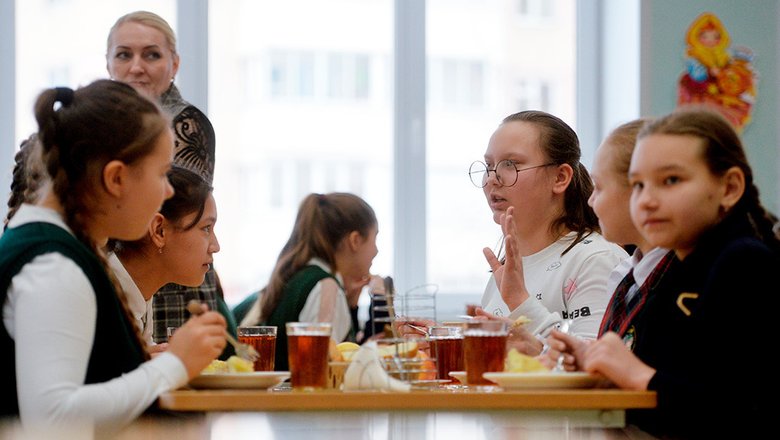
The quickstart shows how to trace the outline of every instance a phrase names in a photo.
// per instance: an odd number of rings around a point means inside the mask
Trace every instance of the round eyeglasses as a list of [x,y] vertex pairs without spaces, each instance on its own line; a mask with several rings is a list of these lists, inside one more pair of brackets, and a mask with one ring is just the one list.
[[489,168],[484,162],[478,161],[473,162],[469,169],[469,176],[472,183],[479,188],[484,188],[487,184],[490,172],[494,172],[497,180],[500,185],[506,187],[511,187],[516,183],[519,173],[523,171],[544,167],[555,165],[554,163],[549,163],[523,168],[518,168],[514,160],[504,159],[506,160],[499,161],[493,169]]

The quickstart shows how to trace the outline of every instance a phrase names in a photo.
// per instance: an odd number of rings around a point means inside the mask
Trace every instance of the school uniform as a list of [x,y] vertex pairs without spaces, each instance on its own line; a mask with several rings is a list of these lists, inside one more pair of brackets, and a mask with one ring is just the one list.
[[780,268],[780,255],[753,236],[750,224],[743,213],[734,212],[715,227],[701,236],[695,250],[682,261],[676,260],[669,268],[648,301],[636,325],[636,342],[634,353],[644,362],[657,370],[647,388],[658,392],[657,409],[628,411],[628,421],[655,435],[687,437],[721,436],[736,432],[745,433],[769,425],[768,408],[758,402],[776,399],[778,380],[773,368],[765,364],[763,357],[771,352],[776,332],[770,331],[778,305],[777,273]]
[[3,321],[0,331],[0,349],[7,357],[0,370],[0,416],[19,415],[23,424],[31,426],[69,425],[75,423],[94,424],[100,431],[117,429],[133,420],[151,405],[161,393],[183,386],[188,378],[184,364],[173,354],[165,352],[148,362],[113,286],[97,256],[74,237],[58,213],[42,207],[23,205],[9,223],[9,227],[0,240],[0,299]]

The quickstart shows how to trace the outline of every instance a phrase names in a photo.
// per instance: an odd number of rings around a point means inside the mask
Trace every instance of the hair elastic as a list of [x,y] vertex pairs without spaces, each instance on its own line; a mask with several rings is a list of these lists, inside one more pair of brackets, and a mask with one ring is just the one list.
[[71,88],[65,87],[56,87],[55,102],[60,102],[63,107],[68,107],[72,103],[74,96],[74,92]]

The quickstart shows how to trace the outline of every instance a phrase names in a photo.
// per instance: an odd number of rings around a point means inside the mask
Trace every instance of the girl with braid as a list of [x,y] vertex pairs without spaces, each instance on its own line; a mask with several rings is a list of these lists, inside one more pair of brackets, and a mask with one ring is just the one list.
[[774,330],[774,314],[778,309],[777,271],[780,267],[780,242],[772,230],[773,223],[763,207],[740,139],[732,126],[719,114],[704,109],[683,109],[650,123],[640,131],[628,173],[633,190],[630,202],[632,221],[650,244],[673,250],[678,261],[669,268],[649,299],[637,323],[637,339],[632,353],[615,333],[607,333],[585,350],[584,367],[586,371],[602,374],[622,388],[657,391],[658,403],[655,409],[628,411],[628,421],[653,434],[667,438],[753,438],[753,434],[767,431],[774,422],[765,403],[778,388],[778,379],[762,359],[752,357],[767,352]]
[[94,427],[102,435],[117,430],[144,412],[161,393],[183,386],[223,350],[225,321],[217,312],[207,312],[182,326],[166,352],[150,360],[134,321],[128,313],[125,298],[110,270],[103,250],[109,238],[134,241],[145,234],[153,216],[173,193],[167,177],[173,157],[173,143],[168,121],[156,106],[126,84],[102,79],[78,90],[59,88],[46,90],[38,97],[35,108],[42,163],[50,183],[40,192],[37,204],[23,204],[11,219],[0,241],[0,299],[3,321],[0,331],[0,350],[12,359],[3,363],[0,375],[0,416],[20,416],[23,426],[61,426]]

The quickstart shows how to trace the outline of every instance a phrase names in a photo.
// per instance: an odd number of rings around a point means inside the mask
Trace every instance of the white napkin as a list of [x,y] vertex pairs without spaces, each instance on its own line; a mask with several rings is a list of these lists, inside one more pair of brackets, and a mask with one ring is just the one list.
[[350,364],[345,374],[343,385],[343,390],[377,390],[407,392],[411,389],[410,385],[404,382],[389,376],[381,364],[380,358],[376,341],[370,341],[366,343],[352,356]]

